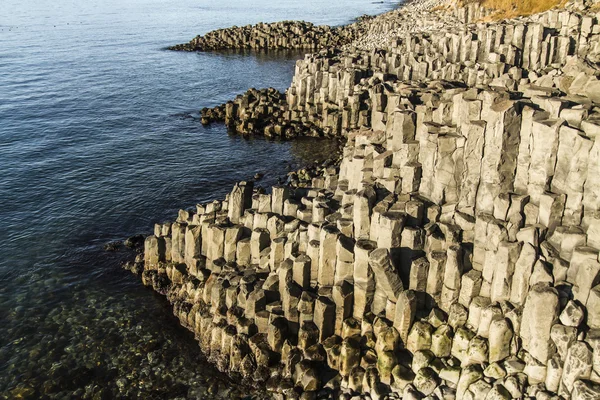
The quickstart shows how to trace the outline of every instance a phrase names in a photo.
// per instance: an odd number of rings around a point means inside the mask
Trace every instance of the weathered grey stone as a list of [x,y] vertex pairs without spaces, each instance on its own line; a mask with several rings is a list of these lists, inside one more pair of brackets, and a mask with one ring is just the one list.
[[485,398],[487,400],[509,400],[514,398],[512,395],[505,386],[501,384],[496,384],[498,385],[493,386],[487,394]]
[[288,321],[290,334],[296,337],[300,324],[300,316],[298,310],[298,306],[302,293],[302,288],[294,282],[288,282],[280,293],[281,295],[281,302],[284,315]]
[[336,255],[336,247],[339,234],[335,226],[327,225],[321,229],[320,236],[319,266],[317,278],[317,282],[322,286],[333,286],[335,277]]
[[454,245],[447,248],[447,259],[445,267],[444,278],[443,282],[446,287],[453,290],[460,290],[461,277],[463,272],[463,265],[462,250],[460,246]]
[[435,389],[439,384],[439,380],[437,374],[430,368],[425,367],[421,369],[416,373],[414,381],[415,388],[426,396],[432,394]]
[[433,308],[430,312],[428,317],[427,319],[430,324],[436,329],[440,326],[448,322],[448,318],[445,312],[444,312],[438,308]]
[[445,381],[453,385],[457,384],[460,378],[461,371],[462,371],[460,367],[456,366],[447,366],[442,369],[439,374],[439,377]]
[[503,378],[506,377],[506,371],[502,366],[500,363],[495,362],[488,365],[483,372],[485,376],[495,380],[498,380]]
[[248,266],[252,263],[251,252],[251,244],[250,246],[251,238],[246,238],[238,241],[236,251],[236,263],[241,266]]
[[466,328],[462,327],[458,327],[455,331],[451,352],[452,356],[463,362],[467,360],[467,353],[471,339],[476,335],[473,332]]
[[342,376],[347,377],[351,374],[353,369],[360,364],[361,353],[360,348],[360,343],[354,338],[350,337],[344,339],[341,344],[340,351],[340,358],[339,371]]
[[298,285],[304,289],[310,288],[311,266],[312,260],[305,254],[301,254],[293,260],[293,279]]
[[427,288],[429,266],[429,262],[426,257],[420,257],[412,262],[410,272],[409,285],[409,289],[421,292],[425,292]]
[[318,278],[319,264],[320,242],[317,240],[311,240],[308,244],[306,252],[307,256],[311,258],[311,277],[310,281],[313,286],[317,284]]
[[426,292],[435,298],[440,296],[444,280],[446,260],[447,260],[446,252],[436,251],[428,254],[429,264],[429,270],[427,280],[427,285]]
[[332,295],[333,301],[335,305],[335,326],[334,330],[335,334],[342,334],[342,326],[345,320],[351,317],[353,312],[354,294],[353,285],[347,281],[342,281],[333,286]]
[[311,321],[305,321],[300,324],[298,335],[298,346],[301,350],[305,350],[318,343],[319,330],[315,324]]
[[253,182],[241,182],[236,184],[229,196],[228,211],[228,216],[232,223],[239,223],[242,216],[247,208],[251,207],[252,200]]
[[[269,217],[268,216],[266,224],[266,229],[269,231],[271,240],[272,240],[283,235],[286,228],[286,224],[284,219],[278,215],[273,215]],[[262,214],[257,214],[260,215]]]
[[469,307],[468,318],[467,322],[468,326],[474,329],[478,330],[480,325],[481,318],[483,311],[486,307],[490,306],[491,302],[488,297],[477,296],[479,297],[474,298]]
[[547,389],[552,392],[558,392],[559,386],[561,381],[563,370],[563,364],[558,355],[556,355],[549,360],[547,365],[545,381],[544,382]]
[[412,364],[411,365],[411,369],[416,373],[423,368],[429,367],[435,360],[435,355],[431,351],[427,350],[421,350],[423,351],[418,351],[413,354]]
[[496,253],[496,266],[491,284],[491,299],[493,302],[500,301],[509,300],[511,293],[511,285],[517,261],[521,252],[521,247],[519,243],[501,242]]
[[510,355],[510,347],[513,336],[513,331],[510,322],[506,319],[499,319],[492,321],[489,331],[489,362],[492,363],[500,361],[506,358]]
[[462,365],[475,364],[480,364],[484,363],[488,360],[489,356],[489,347],[488,340],[485,338],[480,336],[476,336],[471,339],[468,347],[465,358],[462,363]]
[[394,390],[399,391],[403,391],[408,385],[412,383],[415,377],[414,372],[410,369],[400,364],[397,364],[392,371],[392,375],[393,381],[391,386]]
[[481,313],[481,317],[478,325],[477,334],[485,338],[489,338],[489,332],[492,322],[496,320],[501,319],[503,314],[501,307],[496,304],[492,304],[484,307]]
[[224,254],[223,256],[226,262],[236,262],[237,245],[238,241],[242,238],[243,228],[241,225],[235,225],[230,227],[226,228],[225,237],[224,250]]
[[450,356],[452,347],[452,340],[454,335],[452,328],[448,325],[442,325],[433,332],[432,337],[431,350],[434,355],[441,358],[448,357]]
[[585,380],[578,380],[573,383],[573,389],[571,393],[571,398],[574,400],[588,400],[597,399],[600,392],[600,384],[596,382],[593,382]]
[[258,288],[250,293],[246,301],[244,313],[245,317],[250,318],[255,318],[256,313],[265,310],[266,304],[266,298],[264,290]]
[[314,321],[319,330],[319,341],[322,341],[333,335],[335,331],[335,305],[331,299],[320,295],[315,302]]
[[334,281],[337,282],[345,280],[353,280],[354,268],[354,250],[355,244],[354,240],[343,235],[339,235],[337,240],[336,253],[336,263]]
[[282,347],[288,335],[288,323],[286,319],[282,317],[280,317],[273,320],[269,326],[268,335],[268,341],[269,345],[273,351],[277,352],[281,352]]
[[407,342],[409,332],[415,317],[417,309],[417,298],[413,290],[402,291],[397,298],[394,321],[393,325],[397,330],[403,343]]
[[522,248],[519,257],[516,262],[513,277],[512,275],[510,301],[516,304],[524,304],[529,288],[529,282],[537,256],[536,248],[531,244],[525,243]]
[[599,284],[600,284],[600,261],[587,259],[578,268],[575,283],[577,285],[578,289],[574,295],[574,299],[579,301],[582,304],[587,304],[588,299],[591,289]]
[[363,387],[363,383],[365,371],[361,366],[354,366],[352,369],[348,378],[348,385],[349,389],[360,393],[364,391]]
[[369,237],[371,212],[376,198],[375,191],[370,187],[359,192],[355,195],[353,212],[354,230],[354,237],[358,239]]
[[202,243],[201,236],[202,229],[201,226],[195,225],[187,225],[185,233],[185,262],[190,268],[194,267],[195,268],[201,255],[201,247]]
[[589,379],[592,369],[592,351],[587,343],[577,341],[570,346],[567,353],[564,364],[561,384],[559,390],[560,393],[569,394],[573,389],[575,381],[582,379]]
[[470,385],[483,377],[483,373],[481,367],[478,365],[469,365],[462,370],[457,384],[456,397],[457,399],[463,398],[468,389]]
[[549,351],[550,331],[558,315],[559,302],[557,290],[543,284],[537,284],[531,288],[524,305],[520,335],[523,344],[523,348],[529,352],[532,356],[543,363],[547,361],[549,357]]
[[369,265],[374,273],[377,287],[381,289],[389,299],[395,302],[398,300],[398,296],[401,292],[403,288],[403,284],[390,259],[389,249],[378,249],[371,252],[369,256]]
[[285,186],[273,186],[272,188],[271,205],[271,209],[274,214],[284,215],[284,205],[285,201],[289,199],[290,195],[289,187]]
[[271,246],[269,265],[271,271],[276,271],[280,264],[284,261],[285,257],[285,246],[287,239],[283,237],[272,239],[270,248]]
[[[185,262],[185,235],[187,223],[183,222],[174,222],[171,227],[172,232],[171,237],[172,241],[171,252],[171,258],[174,263],[181,263]],[[215,259],[219,257],[213,258]]]
[[431,336],[434,330],[430,324],[420,321],[416,321],[413,325],[408,336],[406,343],[406,348],[413,353],[419,350],[428,350],[431,346]]
[[250,243],[251,262],[254,264],[258,264],[260,261],[260,254],[263,250],[269,246],[270,242],[270,234],[266,229],[258,228],[253,231],[251,236]]
[[390,249],[395,248],[399,248],[401,244],[401,235],[406,219],[406,215],[398,212],[387,212],[380,215],[377,236],[377,246],[380,248],[385,248]]
[[570,300],[565,307],[561,313],[559,317],[560,320],[563,325],[573,327],[578,327],[583,320],[584,316],[583,309],[574,302]]
[[165,239],[161,237],[157,237],[153,235],[149,235],[145,240],[144,245],[144,256],[145,268],[152,270],[157,270],[160,262],[166,262],[166,250]]
[[460,293],[458,299],[459,303],[468,308],[473,299],[478,296],[481,288],[482,282],[482,276],[481,272],[473,269],[462,276],[461,281],[460,289]]
[[314,365],[310,360],[301,360],[295,367],[296,385],[300,386],[304,391],[315,391],[321,388],[321,377],[317,369]]
[[463,326],[467,323],[468,317],[468,311],[465,307],[458,303],[454,303],[450,308],[448,315],[448,324],[454,329]]
[[600,329],[600,285],[596,285],[590,292],[586,306],[587,316],[587,324],[590,328],[595,329]]
[[378,352],[377,356],[377,367],[379,375],[381,382],[387,385],[391,384],[392,378],[392,372],[394,367],[398,364],[398,360],[397,353],[394,351],[387,350],[389,351],[384,351]]

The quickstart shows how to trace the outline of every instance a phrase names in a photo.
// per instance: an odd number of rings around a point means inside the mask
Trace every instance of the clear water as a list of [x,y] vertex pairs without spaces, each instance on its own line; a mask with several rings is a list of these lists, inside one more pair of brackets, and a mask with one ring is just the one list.
[[150,232],[154,222],[174,217],[177,209],[224,195],[236,181],[250,178],[257,172],[266,172],[264,185],[272,184],[290,168],[328,155],[329,144],[312,140],[282,143],[228,136],[223,126],[202,127],[194,116],[199,109],[223,103],[250,87],[273,87],[283,90],[290,84],[296,54],[175,53],[164,50],[169,45],[186,42],[194,36],[221,27],[299,18],[319,24],[341,25],[360,15],[381,13],[394,5],[393,1],[344,0],[339,2],[266,0],[180,1],[150,0],[1,0],[0,11],[0,251],[0,398],[147,398],[202,397],[215,386],[233,387],[204,361],[192,336],[179,327],[164,299],[144,288],[136,277],[119,268],[123,255],[103,252],[103,244],[141,232]]

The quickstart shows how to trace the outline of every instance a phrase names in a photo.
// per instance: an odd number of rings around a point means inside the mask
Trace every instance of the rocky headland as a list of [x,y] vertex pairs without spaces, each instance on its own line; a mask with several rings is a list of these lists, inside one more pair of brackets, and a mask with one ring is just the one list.
[[266,389],[274,398],[469,399],[598,399],[600,395],[600,138],[600,8],[597,1],[575,0],[540,14],[494,21],[493,11],[475,3],[460,5],[418,0],[391,12],[344,27],[329,30],[304,23],[283,23],[216,31],[183,46],[182,50],[210,50],[220,48],[304,48],[317,51],[298,61],[293,81],[285,94],[270,89],[253,90],[224,105],[202,112],[203,123],[223,121],[240,133],[293,138],[300,135],[342,137],[346,141],[340,160],[313,171],[303,184],[275,186],[268,192],[256,191],[252,182],[239,182],[226,198],[180,211],[175,221],[157,224],[134,265],[145,284],[166,295],[182,325],[194,332],[204,353],[223,371]]
[[312,50],[326,47],[339,46],[352,42],[358,35],[357,25],[351,25],[340,27],[316,26],[308,22],[300,21],[284,21],[273,23],[262,23],[240,27],[234,27],[212,31],[203,36],[197,36],[188,43],[176,45],[169,48],[170,50],[185,51],[191,51],[238,50],[245,49],[260,50],[289,50],[293,49]]

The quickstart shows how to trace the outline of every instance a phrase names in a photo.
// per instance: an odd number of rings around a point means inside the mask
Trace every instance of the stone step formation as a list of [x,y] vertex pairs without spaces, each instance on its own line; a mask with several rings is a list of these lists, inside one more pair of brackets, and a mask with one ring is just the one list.
[[[145,242],[142,281],[167,296],[182,324],[195,333],[205,354],[222,370],[264,386],[276,398],[467,399],[596,399],[600,397],[600,148],[600,68],[600,16],[593,2],[572,2],[563,10],[553,10],[526,18],[490,23],[470,23],[490,13],[476,6],[428,12],[431,2],[419,2],[362,23],[364,35],[343,49],[325,50],[299,61],[284,105],[295,121],[347,139],[341,162],[323,169],[307,188],[276,186],[267,194],[254,189],[252,182],[239,182],[225,199],[180,211],[176,221],[157,225]],[[237,110],[222,111],[231,125],[242,119],[239,100]],[[382,45],[380,32],[387,32],[388,40]]]

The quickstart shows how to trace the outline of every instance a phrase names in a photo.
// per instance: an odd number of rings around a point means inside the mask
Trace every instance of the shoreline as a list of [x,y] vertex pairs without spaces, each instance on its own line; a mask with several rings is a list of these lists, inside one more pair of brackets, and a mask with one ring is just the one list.
[[402,1],[390,6],[388,10],[374,15],[361,15],[344,24],[335,26],[325,25],[316,25],[310,22],[301,20],[290,20],[265,23],[261,22],[240,27],[222,28],[208,32],[203,35],[198,35],[188,43],[178,44],[167,47],[168,50],[179,51],[196,51],[243,50],[260,50],[264,51],[281,50],[315,51],[325,48],[340,47],[345,43],[352,41],[357,34],[352,31],[352,27],[367,19],[371,19],[401,8],[413,2],[429,2],[433,0],[413,0],[409,1]]
[[[477,5],[432,12],[423,9],[437,1],[414,2],[359,23],[358,36],[341,48],[309,54],[297,63],[294,78],[285,95],[258,91],[202,116],[234,126],[238,132],[285,136],[289,120],[327,135],[347,138],[340,163],[325,166],[303,186],[274,186],[271,193],[255,190],[253,182],[239,182],[224,199],[180,211],[174,223],[157,224],[130,269],[142,274],[143,283],[166,295],[182,325],[195,333],[203,352],[220,370],[266,389],[275,398],[422,398],[470,398],[561,397],[583,399],[600,394],[600,372],[593,361],[600,353],[600,203],[594,194],[599,187],[593,156],[600,125],[597,108],[600,71],[586,63],[600,60],[600,21],[588,11],[589,3],[539,15],[483,25],[471,24],[489,13]],[[580,43],[576,48],[566,46],[574,30]],[[256,126],[272,115],[276,122]],[[270,39],[255,45],[269,47]]]

